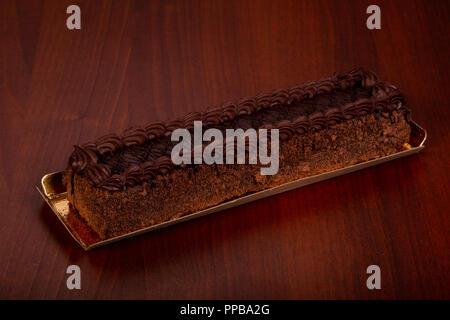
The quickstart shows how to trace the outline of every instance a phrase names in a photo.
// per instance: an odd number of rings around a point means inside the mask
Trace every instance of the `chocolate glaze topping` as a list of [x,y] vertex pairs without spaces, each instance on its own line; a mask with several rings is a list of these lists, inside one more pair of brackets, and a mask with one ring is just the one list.
[[308,82],[298,86],[276,90],[271,93],[259,95],[234,102],[226,103],[219,107],[210,108],[203,112],[191,112],[181,119],[162,122],[155,122],[143,127],[135,127],[125,130],[121,135],[111,134],[101,137],[97,141],[79,146],[74,146],[74,150],[69,160],[69,165],[76,174],[85,175],[93,186],[112,191],[117,191],[151,181],[156,177],[170,172],[175,166],[170,159],[171,151],[176,142],[170,140],[171,132],[178,128],[186,128],[192,132],[194,121],[202,121],[203,128],[216,128],[224,132],[228,128],[256,129],[265,128],[269,129],[274,128],[279,129],[281,141],[289,140],[294,134],[305,134],[340,122],[367,114],[376,114],[377,116],[397,110],[401,110],[406,114],[410,111],[405,107],[403,97],[394,86],[379,81],[374,73],[358,68],[345,73],[335,74],[331,77],[314,82]]

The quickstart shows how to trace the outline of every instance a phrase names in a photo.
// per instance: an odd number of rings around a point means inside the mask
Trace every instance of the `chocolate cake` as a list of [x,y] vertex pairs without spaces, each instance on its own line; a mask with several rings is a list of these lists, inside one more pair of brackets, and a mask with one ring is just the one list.
[[[397,152],[406,146],[410,137],[409,111],[406,107],[403,97],[395,87],[379,80],[374,73],[358,68],[328,78],[243,99],[199,112],[192,112],[180,119],[151,123],[146,126],[130,128],[119,135],[113,134],[107,135],[93,142],[75,146],[64,177],[70,203],[93,230],[103,238],[109,238],[163,222],[216,205],[222,202],[309,176],[344,167]],[[179,127],[193,131],[194,121],[202,121],[204,128],[216,128],[223,132],[228,128],[279,129],[279,169],[276,175],[260,175],[260,166],[252,164],[187,164],[175,165],[171,159],[171,151],[176,143],[171,141],[171,133]]]

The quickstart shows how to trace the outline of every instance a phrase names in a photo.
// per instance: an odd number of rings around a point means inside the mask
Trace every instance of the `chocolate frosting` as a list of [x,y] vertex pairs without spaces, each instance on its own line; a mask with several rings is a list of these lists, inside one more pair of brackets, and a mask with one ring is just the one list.
[[286,141],[296,134],[305,134],[347,120],[367,114],[374,114],[378,116],[398,110],[409,112],[405,107],[403,97],[394,86],[379,81],[374,73],[360,68],[356,68],[345,73],[335,74],[328,78],[288,88],[278,89],[270,93],[242,99],[236,102],[229,102],[217,107],[210,108],[202,112],[190,112],[181,119],[162,122],[154,122],[142,127],[133,127],[126,130],[120,135],[112,134],[104,136],[94,142],[74,146],[74,150],[69,159],[69,165],[75,173],[86,176],[88,180],[93,186],[112,191],[118,191],[150,181],[173,170],[175,166],[172,162],[170,156],[173,146],[177,143],[170,140],[171,132],[178,128],[186,128],[192,132],[194,121],[202,121],[204,129],[213,127],[225,132],[226,128],[279,129],[280,139]]

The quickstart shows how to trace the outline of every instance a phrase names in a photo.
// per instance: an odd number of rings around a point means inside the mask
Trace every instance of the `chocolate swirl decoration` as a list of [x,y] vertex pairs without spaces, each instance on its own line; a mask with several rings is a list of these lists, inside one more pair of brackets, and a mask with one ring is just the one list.
[[96,186],[100,187],[109,191],[119,191],[124,190],[125,186],[125,179],[124,175],[116,174],[115,174],[101,182],[101,183]]
[[125,131],[122,140],[123,144],[128,147],[134,145],[141,145],[146,141],[149,139],[149,138],[144,128],[136,127],[138,128],[131,128]]
[[100,138],[95,144],[97,145],[96,149],[98,153],[102,155],[108,153],[112,154],[123,146],[122,140],[118,135],[114,134],[110,134]]
[[140,166],[143,175],[141,179],[145,182],[148,182],[156,178],[158,169],[154,161],[147,161]]
[[163,135],[167,131],[165,126],[163,123],[159,122],[154,122],[156,123],[152,123],[145,127],[146,132],[149,138],[150,139],[154,139],[159,137]]
[[309,120],[307,116],[300,116],[293,120],[290,124],[296,131],[299,134],[307,134],[309,131],[310,126],[309,125]]
[[345,116],[341,111],[339,108],[330,108],[325,112],[324,116],[327,120],[329,126],[332,125],[333,125],[345,120]]
[[100,185],[107,179],[111,176],[111,172],[109,167],[103,164],[94,164],[87,169],[87,176],[94,186],[98,186]]
[[81,146],[75,145],[74,148],[75,149],[71,156],[69,162],[70,160],[71,165],[75,172],[79,172],[85,169],[88,165],[97,163],[98,157],[95,151],[95,144],[86,144],[88,145]]
[[320,111],[309,116],[309,126],[311,131],[318,131],[325,127],[328,121],[326,120],[328,120]]
[[183,127],[189,130],[190,129],[192,129],[194,124],[194,121],[198,121],[202,120],[202,114],[199,112],[192,112],[183,117],[183,121],[184,125],[181,127]]
[[202,120],[202,125],[205,127],[213,127],[219,124],[221,119],[222,112],[222,108],[213,108],[203,113]]
[[220,122],[232,121],[236,116],[237,114],[237,105],[233,103],[227,103],[221,106]]
[[171,135],[171,132],[179,128],[183,128],[184,126],[184,122],[181,120],[170,120],[172,121],[167,121],[165,125],[166,125],[166,131],[164,134],[164,135],[169,136]]
[[287,104],[288,100],[289,100],[288,89],[277,89],[272,93],[271,98],[270,107],[274,107],[276,106],[283,105]]
[[275,127],[279,129],[279,137],[281,141],[286,141],[296,133],[296,130],[291,121],[287,120],[282,120],[275,125]]
[[[74,150],[69,159],[69,165],[75,173],[86,176],[88,180],[93,186],[111,191],[117,191],[150,182],[159,176],[169,174],[175,167],[170,158],[170,134],[177,128],[193,129],[193,122],[201,120],[205,128],[217,126],[223,128],[225,123],[232,123],[245,130],[255,124],[253,113],[264,112],[264,118],[257,121],[259,129],[280,129],[280,140],[285,141],[297,134],[304,135],[350,119],[371,113],[380,114],[397,110],[403,110],[408,114],[403,97],[394,86],[379,81],[374,73],[360,68],[356,68],[344,73],[336,73],[328,78],[287,88],[278,89],[266,94],[262,94],[213,107],[201,112],[192,112],[180,119],[163,122],[154,122],[142,127],[133,127],[124,131],[122,135],[110,134],[102,137],[92,143],[74,146]],[[363,98],[338,106],[329,101],[325,110],[297,116],[286,120],[277,108],[288,108],[293,104],[335,92],[340,92],[354,88],[370,89],[370,97]],[[133,151],[121,152],[128,149]]]
[[124,175],[125,179],[125,186],[129,187],[141,184],[143,182],[142,180],[144,173],[143,169],[139,166],[137,165],[133,165],[125,171]]

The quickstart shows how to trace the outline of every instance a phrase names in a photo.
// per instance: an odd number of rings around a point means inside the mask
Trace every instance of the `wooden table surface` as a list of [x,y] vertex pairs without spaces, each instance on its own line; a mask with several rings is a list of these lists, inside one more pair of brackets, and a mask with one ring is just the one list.
[[[368,30],[366,8],[372,1],[56,1],[1,1],[0,104],[0,298],[90,298],[208,299],[387,298],[450,298],[449,211],[449,62],[450,6],[448,1],[373,1],[381,7],[381,30]],[[73,240],[35,189],[43,174],[64,169],[73,146],[133,125],[172,118],[219,103],[328,76],[337,71],[346,71],[354,66],[363,66],[400,88],[413,112],[413,118],[429,132],[427,147],[419,154],[360,171],[87,252]],[[75,3],[81,7],[81,30],[68,30],[66,7]],[[66,268],[73,263],[81,267],[81,290],[68,290]],[[366,268],[374,264],[381,267],[381,290],[368,290]]]

